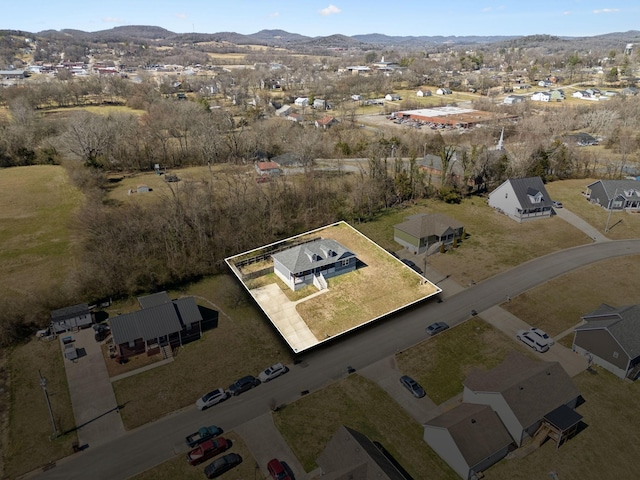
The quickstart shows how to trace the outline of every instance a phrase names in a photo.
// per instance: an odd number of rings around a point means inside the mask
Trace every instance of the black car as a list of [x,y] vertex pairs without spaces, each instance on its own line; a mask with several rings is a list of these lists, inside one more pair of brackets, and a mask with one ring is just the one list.
[[423,388],[415,380],[408,376],[405,375],[400,378],[400,382],[417,398],[423,398],[426,394]]
[[448,324],[444,322],[435,322],[427,327],[426,331],[429,336],[432,336],[445,330],[449,328]]
[[260,384],[262,382],[253,376],[249,375],[241,378],[229,386],[229,393],[234,396],[236,396]]
[[240,464],[243,460],[241,456],[235,453],[231,453],[223,456],[217,459],[206,467],[204,471],[205,475],[209,479],[217,477]]

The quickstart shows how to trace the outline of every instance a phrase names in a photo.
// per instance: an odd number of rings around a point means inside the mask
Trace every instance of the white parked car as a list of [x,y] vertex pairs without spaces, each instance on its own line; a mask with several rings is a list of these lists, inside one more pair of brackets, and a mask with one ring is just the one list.
[[204,395],[204,396],[197,400],[196,407],[200,410],[204,410],[225,400],[229,397],[229,392],[221,388],[218,388]]
[[538,336],[529,330],[519,330],[516,335],[516,338],[535,350],[541,353],[545,352],[549,350],[549,345],[542,342]]
[[289,371],[289,369],[281,363],[276,363],[266,369],[257,376],[261,382],[268,382],[273,379]]
[[533,334],[537,336],[540,343],[545,343],[550,346],[554,345],[554,341],[547,333],[540,329],[536,327],[531,327],[530,330]]

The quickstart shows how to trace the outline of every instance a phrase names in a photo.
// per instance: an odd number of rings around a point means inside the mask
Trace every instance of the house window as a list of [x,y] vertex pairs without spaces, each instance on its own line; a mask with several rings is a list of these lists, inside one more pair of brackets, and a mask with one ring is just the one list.
[[135,346],[135,341],[129,341],[129,348],[134,348]]
[[341,261],[341,266],[345,267],[349,265],[350,263],[350,259],[345,259]]
[[619,353],[616,351],[614,351],[613,354],[613,358],[617,359],[619,357]]

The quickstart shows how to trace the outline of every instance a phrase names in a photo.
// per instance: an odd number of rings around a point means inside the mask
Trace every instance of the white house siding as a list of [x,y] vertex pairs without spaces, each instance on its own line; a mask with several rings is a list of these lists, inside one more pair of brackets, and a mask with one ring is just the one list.
[[519,204],[516,194],[509,182],[505,182],[495,190],[489,194],[489,206],[490,206],[507,215],[515,220],[520,221],[519,217],[516,210]]
[[586,356],[591,355],[592,360],[595,364],[600,366],[605,369],[622,379],[626,378],[627,371],[597,356],[585,349],[574,344],[573,347],[573,351],[580,355]]
[[82,315],[60,321],[53,322],[53,328],[57,334],[58,333],[63,332],[90,325],[92,322],[92,317],[90,313]]
[[477,404],[488,405],[494,410],[501,420],[507,430],[518,446],[522,445],[524,427],[522,426],[502,395],[498,393],[484,392],[475,392],[469,389],[465,386],[463,392],[463,402]]
[[446,428],[425,425],[424,434],[423,439],[450,467],[464,479],[468,480],[470,472],[469,467],[449,432]]

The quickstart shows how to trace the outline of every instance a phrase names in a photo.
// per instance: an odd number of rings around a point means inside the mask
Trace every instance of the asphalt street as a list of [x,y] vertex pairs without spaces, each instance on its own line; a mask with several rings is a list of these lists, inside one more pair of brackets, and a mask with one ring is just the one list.
[[597,243],[565,250],[530,261],[450,296],[445,296],[442,304],[432,300],[399,313],[304,354],[286,375],[203,412],[197,411],[193,405],[159,420],[129,432],[116,441],[87,449],[57,462],[57,466],[45,472],[34,472],[28,477],[46,479],[125,479],[161,463],[186,450],[183,438],[203,425],[214,424],[230,430],[269,411],[273,399],[279,404],[292,403],[307,391],[312,392],[347,375],[348,365],[358,370],[405,349],[427,338],[424,327],[434,321],[445,320],[452,326],[468,319],[472,309],[479,313],[503,302],[507,294],[512,297],[563,274],[600,260],[620,256],[640,254],[640,239]]

